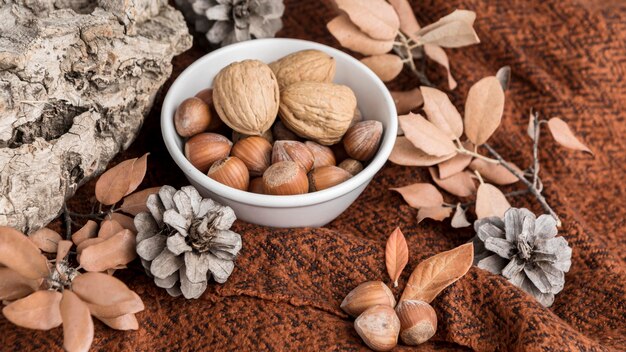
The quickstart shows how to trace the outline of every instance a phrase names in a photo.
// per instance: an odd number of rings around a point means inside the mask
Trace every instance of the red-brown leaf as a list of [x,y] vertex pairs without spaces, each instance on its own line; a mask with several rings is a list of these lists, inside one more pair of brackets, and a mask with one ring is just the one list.
[[453,158],[455,153],[443,156],[432,156],[415,147],[406,137],[397,137],[394,147],[389,158],[390,161],[396,164],[406,166],[429,166],[434,165],[449,159]]
[[125,194],[125,196],[129,195],[130,193],[134,192],[144,179],[147,168],[147,158],[149,154],[148,152],[141,157],[135,160],[133,164],[131,173],[130,174],[130,179],[129,186]]
[[99,318],[113,318],[128,314],[133,314],[141,311],[145,308],[143,303],[141,299],[137,294],[131,291],[133,297],[130,299],[119,301],[109,305],[100,305],[91,303],[87,303],[90,310],[91,314]]
[[466,274],[472,264],[474,251],[472,243],[468,243],[460,246],[452,250],[440,253],[429,258],[418,264],[408,280],[407,285],[401,297],[400,301],[409,300],[421,300],[429,303],[444,289]]
[[420,87],[424,101],[424,106],[423,108],[429,121],[436,126],[451,139],[460,138],[463,133],[463,122],[460,114],[457,109],[450,100],[447,94],[435,88],[424,86]]
[[101,175],[96,183],[95,190],[96,199],[101,203],[105,205],[111,205],[119,201],[126,195],[131,183],[131,177],[134,164],[137,158],[127,160],[123,161]]
[[332,35],[337,39],[342,46],[353,51],[358,52],[364,55],[378,55],[387,53],[392,50],[394,41],[393,39],[389,40],[377,40],[370,37],[361,31],[355,24],[350,21],[349,17],[345,14],[340,14],[327,24],[327,28]]
[[97,272],[103,271],[114,268],[119,265],[123,265],[127,264],[136,258],[135,245],[136,247],[135,235],[132,231],[125,229],[113,236],[100,243],[89,246],[82,250],[79,262],[84,269],[88,271]]
[[87,305],[75,294],[70,290],[64,290],[60,304],[60,310],[63,321],[64,347],[67,351],[88,351],[93,340],[94,334],[94,328],[92,319]]
[[384,0],[335,0],[338,7],[346,13],[354,24],[360,28],[360,30],[373,39],[382,40],[394,40],[399,29],[400,23],[398,16],[392,6]]
[[436,206],[432,207],[425,207],[418,210],[417,216],[418,224],[425,219],[428,218],[438,221],[441,221],[447,218],[451,215],[451,208],[442,206]]
[[94,238],[90,238],[83,241],[77,246],[76,251],[78,255],[80,255],[84,249],[90,246],[104,242],[106,239],[104,238],[96,237]]
[[388,0],[395,10],[399,18],[400,24],[400,28],[402,32],[412,38],[414,38],[416,33],[420,30],[420,26],[413,12],[413,10],[408,0]]
[[75,232],[72,236],[72,240],[76,245],[80,245],[84,241],[88,239],[96,237],[98,230],[98,224],[92,220],[88,220],[82,228]]
[[15,271],[19,274],[30,279],[37,279],[42,278],[48,275],[49,271],[46,258],[41,253],[35,244],[26,236],[20,232],[10,227],[0,226],[0,264],[5,266]]
[[395,188],[391,188],[390,190],[400,193],[409,206],[414,208],[433,207],[440,206],[443,202],[443,197],[436,187],[428,183],[416,183],[405,187]]
[[452,75],[450,70],[450,66],[448,57],[444,49],[437,45],[433,44],[425,44],[423,45],[425,55],[429,58],[445,68],[446,69],[449,88],[450,90],[454,90],[457,86],[457,82]]
[[396,288],[398,285],[398,280],[403,270],[408,262],[408,254],[409,256],[408,247],[405,238],[399,227],[398,227],[390,235],[386,244],[385,259],[388,273]]
[[434,167],[430,167],[429,171],[434,182],[440,187],[452,194],[461,197],[468,197],[476,192],[476,186],[470,172],[466,171],[455,174],[445,179],[441,179],[438,174],[438,170]]
[[587,152],[593,155],[593,152],[584,144],[579,140],[571,130],[566,122],[559,118],[551,118],[548,122],[548,126],[551,133],[556,142],[561,145],[565,147],[570,149],[582,151]]
[[107,216],[107,219],[109,219],[117,222],[123,229],[127,229],[133,231],[131,232],[137,233],[137,230],[134,224],[134,220],[130,217],[119,213],[112,213]]
[[109,306],[114,305],[120,302],[132,301],[138,297],[123,282],[116,278],[103,273],[93,272],[87,272],[76,277],[72,283],[72,291],[77,294],[80,298],[86,302],[102,306]]
[[22,298],[32,293],[40,286],[42,279],[29,279],[24,277],[13,270],[5,267],[0,267],[0,301],[6,300],[10,301]]
[[99,238],[107,239],[113,236],[125,228],[115,219],[106,219],[101,222],[100,227],[98,234]]
[[30,234],[29,235],[30,240],[40,249],[45,252],[50,253],[55,253],[57,250],[57,243],[63,239],[56,231],[44,227]]
[[135,216],[141,212],[147,212],[148,210],[146,203],[148,197],[152,194],[158,193],[161,187],[152,187],[144,190],[133,193],[125,197],[123,202],[121,206],[120,205],[120,210],[131,215]]
[[66,240],[61,240],[60,242],[59,240],[56,256],[56,260],[57,264],[66,257],[70,250],[73,245],[73,242]]
[[443,131],[420,115],[418,114],[409,113],[408,115],[402,115],[398,117],[400,125],[407,139],[416,147],[433,156],[444,156],[452,154],[456,152],[456,148],[450,137]]
[[360,60],[361,62],[370,68],[382,81],[387,82],[392,80],[399,75],[403,68],[404,64],[402,60],[399,56],[391,54],[381,54],[383,55],[378,55],[366,57]]
[[407,114],[413,110],[418,108],[423,105],[423,98],[419,89],[420,88],[416,88],[406,91],[389,91],[394,101],[396,108],[398,114],[402,115]]
[[[519,180],[516,176],[503,166],[499,164],[490,163],[484,160],[480,159],[476,159],[471,162],[470,166],[469,166],[471,170],[478,171],[483,178],[495,184],[500,185],[506,185],[515,183],[519,181]],[[510,165],[515,169],[521,174],[522,172],[517,166],[509,162],[506,162]]]
[[99,320],[108,326],[114,329],[119,330],[138,330],[138,322],[134,314],[127,314],[117,317],[113,318],[109,318],[95,317]]
[[472,160],[472,156],[465,154],[458,154],[450,159],[442,162],[438,164],[439,177],[442,179],[446,179],[454,175],[459,173],[465,169],[470,164]]
[[505,213],[511,206],[504,195],[499,189],[492,185],[487,183],[479,185],[476,200],[476,207],[475,211],[478,219],[493,216],[503,218]]
[[35,292],[28,296],[13,302],[3,308],[2,312],[6,318],[14,324],[26,328],[40,330],[48,330],[59,326],[62,322],[61,314],[59,308],[59,304],[61,300],[61,293],[54,291],[43,290]]
[[495,76],[488,76],[475,83],[469,90],[465,107],[465,133],[471,142],[475,145],[481,145],[485,143],[497,128],[500,124],[504,108],[505,96],[501,84]]

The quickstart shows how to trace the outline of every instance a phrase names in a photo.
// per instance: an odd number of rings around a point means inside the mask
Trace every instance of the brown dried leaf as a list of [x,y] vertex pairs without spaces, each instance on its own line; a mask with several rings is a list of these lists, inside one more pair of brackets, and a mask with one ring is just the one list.
[[130,217],[119,213],[110,213],[106,218],[117,222],[123,229],[127,229],[133,231],[131,232],[137,233],[137,230],[134,224],[134,220]]
[[449,98],[447,94],[437,89],[424,86],[420,87],[424,101],[424,106],[423,108],[429,121],[431,122],[447,135],[449,139],[460,138],[463,133],[463,122],[460,114]]
[[346,13],[354,24],[359,27],[362,31],[373,39],[382,40],[392,40],[396,37],[400,24],[398,16],[392,6],[384,0],[335,0],[338,7]]
[[[474,159],[470,164],[469,168],[474,171],[478,171],[482,177],[497,185],[506,185],[515,183],[519,181],[519,180],[516,176],[503,166],[501,164],[497,164],[491,163],[481,159]],[[521,174],[522,172],[514,163],[506,162],[512,167]]]
[[80,245],[84,241],[88,239],[96,237],[98,230],[98,224],[92,220],[88,220],[82,228],[75,232],[72,236],[72,240],[76,245]]
[[131,291],[133,298],[121,301],[115,302],[114,304],[106,305],[100,305],[91,303],[87,303],[91,314],[99,318],[113,318],[118,317],[123,315],[132,314],[142,311],[145,307],[142,301],[138,295],[132,291]]
[[418,114],[409,113],[408,115],[402,115],[398,117],[400,125],[407,139],[416,147],[433,156],[443,156],[452,154],[456,152],[456,148],[450,138],[443,131],[420,115]]
[[136,256],[135,245],[136,247],[135,235],[132,231],[125,229],[113,236],[100,243],[89,246],[82,250],[79,262],[85,270],[95,272],[103,271],[114,268],[119,265],[124,265],[132,261]]
[[96,183],[95,192],[96,199],[101,203],[105,205],[111,205],[119,201],[126,195],[131,183],[131,176],[134,164],[137,158],[127,160],[123,161],[110,169],[101,175]]
[[90,246],[104,242],[107,239],[99,237],[94,237],[96,238],[90,238],[83,241],[77,246],[76,251],[78,255],[80,255],[84,249]]
[[462,208],[460,203],[457,203],[455,210],[455,212],[451,220],[451,226],[454,228],[461,228],[470,226],[472,224],[467,220],[466,213],[466,209]]
[[87,272],[76,277],[72,283],[72,291],[78,295],[82,300],[88,303],[103,306],[112,306],[121,302],[126,302],[135,300],[138,296],[121,281],[116,278],[103,273],[93,272]]
[[0,267],[0,300],[8,300],[10,301],[22,298],[34,292],[40,285],[42,280],[40,279],[29,279],[22,276],[13,270],[5,267]]
[[472,86],[469,90],[465,107],[465,133],[472,143],[476,145],[480,145],[484,144],[497,128],[500,124],[504,108],[505,95],[501,85],[495,76],[489,76],[482,79]]
[[161,187],[152,187],[144,190],[133,193],[125,197],[123,202],[121,206],[120,205],[120,210],[126,213],[130,214],[134,216],[141,212],[145,212],[149,211],[146,205],[147,198],[152,194],[158,193]]
[[423,100],[421,92],[418,87],[408,91],[390,91],[395,104],[396,108],[398,114],[408,114],[412,110],[417,108],[423,105]]
[[454,90],[457,86],[457,82],[452,75],[450,70],[450,66],[448,57],[445,51],[440,46],[433,44],[423,44],[424,52],[429,58],[445,68],[446,69],[449,88],[450,90]]
[[3,308],[2,312],[7,319],[14,324],[25,328],[39,330],[48,330],[59,326],[62,322],[61,314],[59,308],[59,304],[61,300],[61,295],[58,291],[42,290],[35,292],[28,296],[13,302]]
[[423,34],[440,28],[453,22],[457,22],[458,21],[467,23],[469,26],[473,26],[476,16],[475,12],[467,10],[461,10],[457,9],[449,14],[441,18],[437,21],[433,23],[422,28],[418,34],[422,35]]
[[497,71],[496,76],[502,87],[503,91],[509,90],[508,89],[510,84],[511,78],[511,70],[510,66],[503,66]]
[[138,330],[138,322],[134,314],[126,314],[121,316],[113,318],[109,318],[95,317],[99,320],[108,326],[114,329],[119,330]]
[[466,171],[455,174],[445,179],[441,179],[436,168],[430,166],[429,171],[434,182],[440,187],[452,194],[461,197],[468,197],[476,192],[476,186],[472,177],[472,173]]
[[441,221],[449,217],[451,214],[452,209],[449,207],[439,206],[434,207],[430,207],[420,208],[418,211],[417,216],[418,224],[425,219],[428,218],[438,221]]
[[389,0],[389,1],[395,10],[398,16],[400,23],[400,30],[407,35],[412,38],[421,28],[413,12],[413,10],[408,0]]
[[472,155],[462,154],[458,154],[450,159],[445,161],[438,164],[438,174],[441,179],[446,179],[456,174],[461,172],[471,163],[472,159]]
[[44,227],[30,234],[29,235],[30,240],[40,249],[45,252],[50,253],[55,253],[57,250],[57,243],[63,239],[56,231]]
[[404,236],[399,227],[397,227],[390,235],[387,241],[385,255],[386,266],[389,276],[394,283],[394,287],[398,287],[398,280],[403,270],[408,262],[408,247]]
[[549,119],[548,124],[549,129],[553,137],[557,143],[565,147],[570,149],[582,151],[587,152],[593,155],[593,152],[584,144],[579,140],[571,130],[566,122],[559,118],[556,117]]
[[114,219],[106,219],[101,222],[100,229],[98,233],[99,238],[107,239],[113,236],[123,230],[124,228],[119,222]]
[[532,109],[531,110],[529,116],[529,120],[527,128],[527,132],[530,138],[534,141],[535,139],[535,133],[536,131],[534,121],[534,115]]
[[63,322],[64,344],[64,348],[68,351],[88,351],[93,340],[94,332],[93,322],[88,307],[76,294],[69,290],[64,290],[60,304],[60,310]]
[[503,218],[505,213],[511,206],[504,195],[499,189],[492,185],[487,183],[479,185],[476,200],[476,207],[475,211],[478,219],[493,216]]
[[480,43],[479,39],[471,24],[463,21],[451,21],[429,31],[426,26],[418,32],[418,43],[423,44],[433,44],[447,48],[457,48]]
[[400,301],[411,300],[421,300],[428,303],[432,302],[440,292],[466,274],[472,264],[474,251],[472,243],[468,243],[448,251],[437,254],[423,261],[417,265],[410,277],[406,287],[401,297]]
[[49,271],[46,258],[41,253],[35,244],[26,236],[20,232],[10,227],[0,226],[0,264],[5,266],[15,271],[19,274],[30,279],[37,279],[42,278],[48,275]]
[[60,261],[64,259],[69,252],[73,244],[73,242],[66,240],[60,240],[58,244],[56,255],[56,258],[57,266]]
[[359,28],[350,21],[349,17],[345,14],[340,14],[327,24],[327,28],[332,35],[337,39],[342,46],[349,49],[364,55],[378,55],[388,53],[393,47],[393,40],[387,40],[383,41],[374,39],[361,32]]
[[389,160],[395,164],[407,166],[429,166],[434,165],[449,159],[453,158],[455,154],[451,154],[443,156],[432,156],[415,147],[406,137],[398,137],[392,150]]
[[135,160],[133,164],[131,173],[130,174],[130,180],[128,188],[124,196],[126,196],[135,191],[144,179],[147,168],[147,158],[150,153],[145,153],[143,156]]
[[391,188],[390,190],[400,193],[409,206],[414,208],[435,207],[440,206],[443,202],[443,197],[436,187],[428,183],[416,183],[405,187],[395,188]]
[[366,57],[360,60],[361,62],[370,68],[382,81],[387,82],[392,80],[400,74],[404,65],[402,60],[399,56],[391,54],[381,54],[383,55],[378,55]]

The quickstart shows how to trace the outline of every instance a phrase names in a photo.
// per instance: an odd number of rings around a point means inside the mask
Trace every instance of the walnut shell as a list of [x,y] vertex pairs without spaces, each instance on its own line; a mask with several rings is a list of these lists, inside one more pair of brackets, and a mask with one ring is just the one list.
[[303,50],[291,54],[269,64],[270,67],[278,79],[280,90],[296,82],[304,81],[323,82],[332,82],[336,69],[336,64],[334,58],[323,52],[318,50]]
[[353,92],[349,87],[332,83],[310,82],[297,82],[282,90],[280,100],[280,113],[281,121],[292,131],[302,137],[319,143],[323,145],[331,145],[339,142],[349,127],[354,115],[357,101]]
[[261,135],[271,127],[277,115],[279,103],[279,89],[277,80],[271,69],[265,64],[257,60],[244,60],[244,61],[232,63],[221,70],[215,78],[213,90],[213,102],[216,110],[222,121],[235,131],[248,135]]

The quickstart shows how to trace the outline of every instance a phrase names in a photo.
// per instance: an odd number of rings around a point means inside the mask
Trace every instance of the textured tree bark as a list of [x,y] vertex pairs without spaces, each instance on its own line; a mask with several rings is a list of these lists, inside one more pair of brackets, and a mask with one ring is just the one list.
[[29,233],[44,226],[58,215],[66,199],[72,196],[78,187],[90,178],[103,171],[109,161],[120,151],[128,147],[137,134],[157,92],[172,72],[171,57],[191,48],[192,41],[182,15],[163,0],[0,0],[0,225],[8,225]]

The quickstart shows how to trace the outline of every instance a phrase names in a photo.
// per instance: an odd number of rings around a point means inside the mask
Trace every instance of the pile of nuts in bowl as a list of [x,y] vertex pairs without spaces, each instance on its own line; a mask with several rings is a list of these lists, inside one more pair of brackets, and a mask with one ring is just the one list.
[[332,83],[335,73],[335,60],[324,52],[316,50],[304,50],[288,55],[268,65],[256,60],[246,60],[232,63],[221,70],[214,80],[213,87],[202,90],[179,105],[174,116],[175,128],[180,137],[187,138],[183,152],[192,165],[209,177],[223,184],[240,190],[269,195],[293,195],[322,190],[340,184],[360,172],[378,151],[384,126],[378,121],[372,120],[363,121],[354,93],[349,87]]

